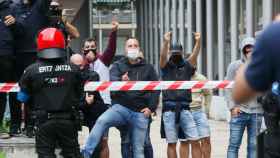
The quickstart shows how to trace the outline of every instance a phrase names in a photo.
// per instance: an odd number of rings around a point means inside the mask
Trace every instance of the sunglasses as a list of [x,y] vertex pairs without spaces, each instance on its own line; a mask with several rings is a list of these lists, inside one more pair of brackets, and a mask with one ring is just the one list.
[[84,54],[86,55],[91,51],[95,54],[96,53],[96,49],[84,49]]

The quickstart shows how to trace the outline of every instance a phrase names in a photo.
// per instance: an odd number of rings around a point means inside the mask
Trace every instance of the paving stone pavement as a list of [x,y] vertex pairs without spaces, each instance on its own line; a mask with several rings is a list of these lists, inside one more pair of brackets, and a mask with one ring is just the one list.
[[[7,158],[33,158],[37,157],[35,154],[34,143],[34,139],[30,139],[21,137],[15,137],[15,138],[3,140],[0,140],[0,152],[3,150],[7,154]],[[210,120],[211,131],[212,153],[212,158],[226,158],[226,151],[227,149],[229,136],[228,123],[224,121],[218,121]],[[154,120],[151,127],[151,138],[154,150],[154,158],[166,158],[166,144],[165,140],[160,138],[160,116],[157,116]],[[110,158],[121,158],[120,148],[120,137],[119,132],[115,128],[111,128],[110,131],[109,136]],[[248,135],[244,134],[244,138],[240,149],[240,153],[239,158],[245,158],[246,154],[246,144],[247,136]],[[82,145],[85,141],[88,135],[88,129],[85,127],[83,127],[83,131],[79,133],[79,140]]]
[[[228,123],[224,121],[220,121],[210,120],[211,132],[212,154],[211,158],[226,158],[226,153],[228,144],[229,134]],[[160,138],[160,116],[157,116],[154,120],[151,127],[151,138],[153,146],[154,152],[154,157],[157,158],[167,158],[166,153],[166,144],[165,140]],[[121,149],[120,144],[120,137],[119,132],[115,128],[111,128],[110,130],[109,137],[110,157],[113,158],[121,158],[120,149]],[[247,135],[245,132],[241,148],[240,147],[239,158],[246,158],[246,153]],[[82,145],[83,143],[85,138],[87,137],[88,133],[86,129],[84,129],[82,133],[80,135],[80,141]]]

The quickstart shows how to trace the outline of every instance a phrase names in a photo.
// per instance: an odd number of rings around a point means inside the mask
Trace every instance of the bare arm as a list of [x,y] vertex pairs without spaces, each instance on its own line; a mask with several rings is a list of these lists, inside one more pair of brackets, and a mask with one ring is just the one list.
[[167,32],[166,34],[165,32],[164,39],[161,50],[160,57],[160,68],[164,68],[166,65],[168,61],[167,57],[168,55],[169,50],[169,46],[171,38],[171,32]]
[[195,41],[196,41],[195,45],[193,49],[193,51],[189,58],[187,59],[190,63],[191,65],[196,66],[197,64],[197,60],[201,47],[201,37],[200,33],[195,33]]
[[65,21],[65,27],[67,31],[71,37],[72,38],[79,38],[80,36],[80,34],[77,28],[73,25],[67,21]]
[[203,90],[204,101],[204,105],[207,107],[208,105],[208,108],[211,104],[212,98],[212,91],[207,89],[205,90]]
[[232,96],[236,104],[238,104],[243,103],[248,101],[252,98],[258,94],[256,91],[251,88],[245,78],[245,66],[241,66],[237,73],[237,75],[235,79],[235,83]]

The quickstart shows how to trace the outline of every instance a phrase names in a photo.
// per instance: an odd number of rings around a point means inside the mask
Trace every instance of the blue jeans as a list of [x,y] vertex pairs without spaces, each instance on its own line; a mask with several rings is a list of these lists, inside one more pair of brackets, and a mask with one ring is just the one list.
[[145,117],[143,113],[137,112],[135,112],[121,105],[117,104],[111,107],[99,117],[91,132],[90,133],[85,145],[85,146],[82,150],[82,154],[83,154],[85,158],[90,158],[91,155],[95,149],[102,137],[105,131],[112,127],[127,125],[130,127],[132,134],[132,144],[133,148],[134,158],[144,158],[144,144],[147,130],[149,121],[149,118]]
[[[121,138],[121,148],[122,158],[132,158],[133,156],[133,152],[131,138],[131,132],[128,131],[129,126],[120,126],[122,127],[117,127],[120,132]],[[147,132],[146,135],[144,146],[144,152],[145,158],[153,158],[153,149],[150,138],[150,129],[151,121],[148,126]]]
[[241,112],[239,116],[233,117],[231,118],[230,125],[230,136],[228,149],[227,154],[227,158],[238,158],[238,153],[242,140],[243,134],[245,130],[246,127],[247,129],[248,138],[247,147],[247,158],[256,158],[256,139],[261,127],[262,118],[262,114],[250,114],[242,112]]

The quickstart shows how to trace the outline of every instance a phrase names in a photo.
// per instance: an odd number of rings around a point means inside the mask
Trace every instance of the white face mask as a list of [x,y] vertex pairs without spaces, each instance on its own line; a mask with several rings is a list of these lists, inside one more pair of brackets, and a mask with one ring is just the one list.
[[127,53],[127,57],[132,60],[136,60],[139,56],[139,49],[129,49]]

